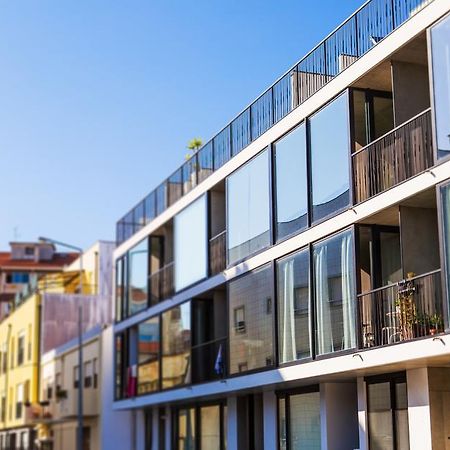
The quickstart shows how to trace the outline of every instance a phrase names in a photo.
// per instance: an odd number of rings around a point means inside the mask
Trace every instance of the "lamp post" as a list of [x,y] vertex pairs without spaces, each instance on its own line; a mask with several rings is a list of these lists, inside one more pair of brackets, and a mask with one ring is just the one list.
[[[83,347],[82,336],[83,332],[82,327],[82,302],[80,298],[78,310],[78,376],[79,380],[78,385],[78,397],[77,420],[78,424],[77,435],[77,450],[83,450],[83,371]],[[83,295],[83,250],[79,247],[52,239],[45,237],[38,237],[39,241],[63,247],[74,250],[79,253],[79,259],[80,263],[79,270],[80,273],[79,278],[79,294]]]

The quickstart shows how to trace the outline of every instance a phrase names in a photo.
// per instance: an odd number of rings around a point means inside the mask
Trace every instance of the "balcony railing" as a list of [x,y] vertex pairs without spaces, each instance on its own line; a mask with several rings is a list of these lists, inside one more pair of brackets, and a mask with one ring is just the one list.
[[192,347],[192,380],[193,384],[216,380],[226,377],[227,371],[226,363],[227,359],[226,351],[227,347],[227,338],[224,337],[203,343]]
[[430,168],[433,164],[432,132],[431,125],[431,110],[426,110],[353,154],[352,159],[355,198],[356,204],[364,201]]
[[126,240],[161,213],[177,199],[191,190],[197,183],[201,182],[298,106],[305,101],[379,42],[433,0],[369,0],[350,17],[281,77],[258,98],[209,141],[191,158],[122,218],[117,222],[116,237],[118,245]]
[[209,244],[210,271],[210,275],[214,275],[223,271],[226,267],[226,229],[214,237],[210,239]]
[[167,264],[160,269],[153,273],[149,277],[149,283],[150,299],[151,305],[157,303],[162,300],[166,299],[172,296],[174,292],[174,263],[172,262]]
[[437,270],[426,274],[404,280],[400,282],[358,295],[360,340],[362,348],[376,347],[436,334],[443,331],[443,316],[441,286],[441,271]]

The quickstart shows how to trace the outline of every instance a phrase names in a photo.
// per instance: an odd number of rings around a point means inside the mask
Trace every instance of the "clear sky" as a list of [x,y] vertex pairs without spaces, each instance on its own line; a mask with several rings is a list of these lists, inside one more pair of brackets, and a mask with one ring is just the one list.
[[43,235],[86,247],[98,239],[114,239],[115,221],[183,162],[187,141],[198,136],[207,140],[358,7],[364,0],[226,0],[175,0],[76,0],[4,1],[0,2],[0,249],[6,249],[10,240],[33,240]]

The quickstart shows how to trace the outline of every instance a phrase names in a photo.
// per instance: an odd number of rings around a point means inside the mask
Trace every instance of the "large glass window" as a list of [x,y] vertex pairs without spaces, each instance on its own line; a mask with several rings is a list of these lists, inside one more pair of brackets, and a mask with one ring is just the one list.
[[277,262],[278,309],[279,359],[280,363],[285,363],[291,361],[309,357],[311,356],[310,345],[310,312],[309,289],[309,254],[308,250],[303,250]]
[[115,336],[115,398],[120,399],[124,397],[128,394],[127,390],[128,390],[127,382],[128,360],[128,345],[127,334],[123,333]]
[[185,408],[178,410],[177,433],[176,442],[177,440],[177,450],[197,450],[196,441],[196,419],[195,408]]
[[320,394],[318,390],[314,391],[290,395],[279,398],[279,424],[280,428],[279,439],[279,450],[295,450],[300,449],[317,450],[321,450],[321,435],[320,404]]
[[126,257],[122,257],[116,261],[116,274],[115,307],[115,320],[120,321],[124,319],[124,313],[127,309],[126,304],[126,291],[125,286],[126,264]]
[[316,350],[319,355],[355,347],[355,291],[353,245],[353,235],[351,231],[345,231],[313,246],[313,253],[314,265],[313,269],[314,279],[314,293],[316,313]]
[[138,325],[138,394],[148,393],[159,389],[159,361],[160,339],[160,334],[159,317],[154,317]]
[[434,98],[435,120],[438,156],[439,158],[447,156],[450,152],[450,16],[448,16],[431,29],[431,44]]
[[270,244],[270,217],[269,166],[268,151],[267,149],[227,178],[227,209],[228,231],[228,260],[230,264],[240,260]]
[[310,144],[312,175],[312,220],[316,221],[326,217],[348,205],[350,200],[349,192],[349,140],[348,95],[346,92],[310,118]]
[[168,388],[180,385],[189,384],[191,381],[191,363],[190,359],[191,337],[191,316],[190,301],[167,311],[162,314],[162,388]]
[[[441,203],[442,207],[443,229],[443,239],[445,264],[446,272],[445,276],[447,291],[447,301],[449,306],[450,304],[450,183],[441,188]],[[450,320],[450,317],[447,317],[447,327]],[[450,305],[446,310],[450,311]]]
[[277,239],[280,239],[306,227],[307,225],[307,176],[306,147],[306,126],[302,124],[280,140],[275,145],[276,196],[276,231]]
[[266,266],[229,283],[229,324],[230,370],[231,374],[262,368],[268,366],[273,366],[274,362],[273,327],[272,282],[272,272],[270,266]]
[[186,287],[207,276],[207,200],[206,195],[204,195],[175,216],[174,224],[175,226],[174,246],[175,254],[175,286],[177,291]]
[[128,265],[129,263],[128,278],[129,282],[128,303],[128,314],[132,315],[146,308],[147,304],[148,264],[148,241],[146,238],[128,252]]

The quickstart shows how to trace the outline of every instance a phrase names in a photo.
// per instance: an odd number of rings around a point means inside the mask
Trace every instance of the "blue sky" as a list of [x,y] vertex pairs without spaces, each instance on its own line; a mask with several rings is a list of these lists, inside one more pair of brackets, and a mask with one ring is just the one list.
[[129,1],[93,0],[42,0],[38,2],[22,0],[0,2],[0,195],[2,210],[0,217],[0,249],[6,249],[10,240],[34,240],[41,234],[85,247],[99,239],[113,239],[116,220],[183,162],[187,143],[193,136],[208,139],[360,5],[363,0],[318,0],[311,2],[300,0],[231,0],[220,2],[214,0],[176,1],[165,0]]

